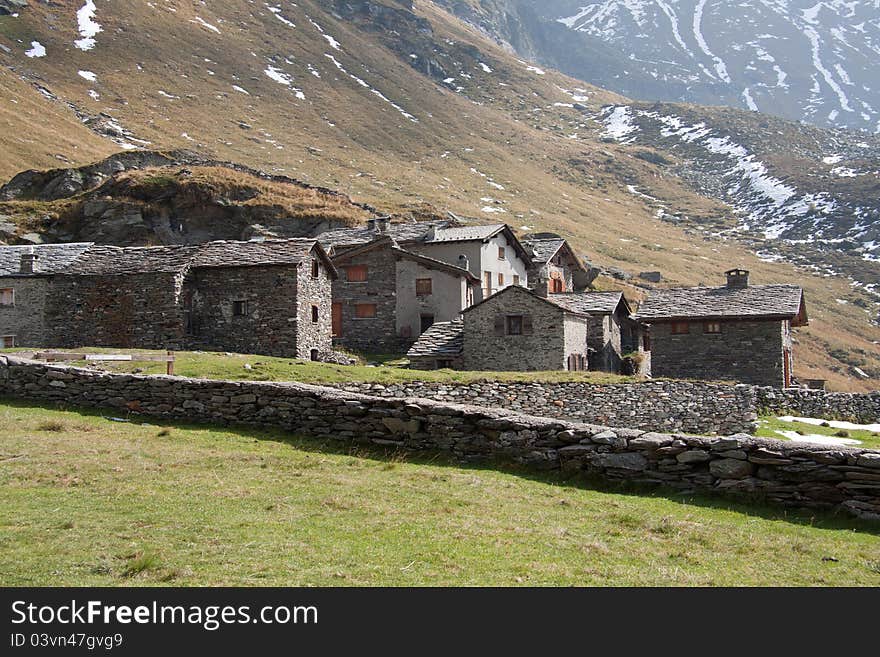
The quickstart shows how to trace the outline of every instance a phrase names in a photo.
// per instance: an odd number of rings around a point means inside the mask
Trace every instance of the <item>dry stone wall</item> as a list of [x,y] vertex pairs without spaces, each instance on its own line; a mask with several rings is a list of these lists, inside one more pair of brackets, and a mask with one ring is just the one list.
[[727,437],[699,437],[603,427],[518,414],[513,412],[420,399],[381,398],[345,391],[293,383],[226,382],[169,377],[112,374],[37,363],[0,355],[0,394],[13,397],[127,411],[157,418],[279,427],[306,436],[345,442],[391,446],[407,450],[444,451],[464,461],[506,460],[519,462],[536,469],[586,473],[608,479],[660,484],[679,489],[753,497],[788,506],[844,510],[865,518],[880,520],[880,453],[867,450],[800,445],[739,435]]
[[788,415],[849,421],[865,424],[872,424],[880,422],[880,392],[857,393],[828,392],[820,390],[796,389],[756,388],[757,406],[762,414]]
[[446,403],[460,403],[506,409],[527,414],[634,429],[702,434],[754,433],[757,421],[755,388],[748,386],[733,386],[695,382],[663,381],[601,385],[588,383],[503,383],[487,381],[467,384],[446,384],[430,382],[413,382],[386,385],[349,383],[337,386],[346,391],[388,398],[422,397]]

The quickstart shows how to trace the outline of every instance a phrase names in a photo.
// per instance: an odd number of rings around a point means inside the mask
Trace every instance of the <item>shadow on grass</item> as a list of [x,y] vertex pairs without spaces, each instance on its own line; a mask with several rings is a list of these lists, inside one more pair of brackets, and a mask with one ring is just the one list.
[[849,516],[842,512],[789,508],[769,504],[754,496],[750,502],[747,497],[735,498],[705,493],[689,493],[662,486],[610,480],[578,473],[568,474],[553,470],[541,471],[514,462],[501,460],[477,462],[460,461],[450,454],[442,451],[427,451],[419,452],[385,448],[374,445],[305,437],[277,428],[178,421],[105,409],[97,409],[47,403],[43,404],[0,397],[0,404],[15,408],[56,410],[76,414],[84,418],[117,418],[130,421],[134,425],[148,425],[157,429],[159,436],[169,436],[169,430],[220,431],[256,441],[268,441],[282,443],[303,452],[357,457],[387,464],[402,463],[502,473],[565,489],[572,488],[633,497],[645,497],[668,500],[683,505],[727,511],[774,521],[779,521],[826,530],[849,530],[880,536],[880,525]]

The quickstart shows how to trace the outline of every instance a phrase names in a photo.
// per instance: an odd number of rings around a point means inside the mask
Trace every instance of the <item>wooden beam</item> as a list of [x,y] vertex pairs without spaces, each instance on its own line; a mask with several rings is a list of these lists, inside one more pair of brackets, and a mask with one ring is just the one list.
[[34,360],[59,361],[107,361],[130,362],[160,362],[173,363],[175,359],[174,353],[170,351],[166,354],[98,354],[67,352],[38,352],[34,354]]

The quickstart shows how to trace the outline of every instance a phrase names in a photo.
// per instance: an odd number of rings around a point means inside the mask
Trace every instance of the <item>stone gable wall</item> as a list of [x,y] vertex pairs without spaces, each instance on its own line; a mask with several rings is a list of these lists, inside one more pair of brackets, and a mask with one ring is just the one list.
[[[317,278],[312,277],[311,260],[305,260],[297,269],[296,324],[296,357],[310,359],[312,350],[316,350],[321,354],[328,354],[332,349],[332,315],[331,310],[332,298],[332,281],[323,262],[319,261]],[[312,322],[312,305],[318,306],[318,322]]]
[[[543,371],[564,369],[566,357],[564,339],[564,311],[537,298],[525,291],[514,290],[493,298],[480,305],[474,307],[464,314],[464,368],[468,370],[487,371]],[[498,315],[531,315],[533,330],[532,335],[495,336],[494,327]]]
[[625,480],[692,491],[760,498],[768,502],[789,506],[844,510],[862,517],[880,520],[880,453],[867,450],[802,445],[738,435],[720,438],[653,433],[629,429],[617,429],[518,414],[510,411],[435,402],[423,399],[389,399],[294,383],[229,382],[102,373],[0,356],[0,395],[114,410],[167,419],[279,427],[311,438],[386,446],[407,450],[448,452],[462,461],[516,461],[534,469],[583,472],[610,480]]
[[[333,260],[339,271],[339,277],[332,285],[333,302],[341,304],[342,316],[342,335],[334,339],[334,343],[349,349],[371,352],[383,351],[393,353],[405,348],[412,343],[411,339],[401,341],[397,336],[396,261],[388,249],[377,248],[351,258]],[[363,282],[351,282],[347,280],[346,267],[350,265],[365,265],[367,269],[367,280]],[[376,304],[377,308],[376,318],[356,318],[356,306],[360,303]]]

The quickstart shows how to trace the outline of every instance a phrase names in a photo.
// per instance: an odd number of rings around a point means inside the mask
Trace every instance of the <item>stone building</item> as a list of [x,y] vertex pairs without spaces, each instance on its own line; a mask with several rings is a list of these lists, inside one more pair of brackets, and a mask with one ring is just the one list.
[[[589,330],[587,341],[590,370],[621,373],[624,354],[643,351],[640,326],[632,318],[632,310],[622,292],[586,292],[588,293],[553,294],[548,299],[573,311],[589,315]],[[650,370],[643,367],[638,373],[649,374]],[[645,364],[645,356],[639,359]]]
[[332,254],[373,241],[379,236],[387,236],[395,240],[400,248],[415,253],[468,270],[482,282],[475,294],[475,301],[479,301],[511,285],[528,286],[528,270],[531,265],[531,254],[519,241],[509,226],[505,224],[483,225],[464,225],[454,221],[436,222],[418,222],[394,224],[382,219],[370,221],[366,227],[339,230],[322,233],[318,238]]
[[550,298],[543,298],[522,286],[511,286],[472,306],[463,312],[463,370],[515,371],[586,370],[588,365],[587,353],[588,315],[559,305]]
[[90,247],[91,242],[30,246],[0,246],[0,348],[22,347],[45,345],[48,341],[46,326],[46,300],[53,276],[67,267]]
[[550,294],[581,292],[587,288],[591,281],[590,275],[578,257],[565,239],[553,233],[539,233],[523,238],[523,244],[531,253],[531,265],[528,271],[528,288],[544,297]]
[[73,259],[53,268],[51,276],[41,271],[38,263],[34,274],[22,275],[31,285],[35,279],[45,279],[39,304],[35,300],[32,308],[17,303],[16,313],[41,315],[40,330],[20,346],[64,347],[93,346],[164,349],[199,348],[314,359],[331,351],[331,282],[338,274],[326,253],[314,238],[255,242],[215,242],[194,246],[128,247],[84,245]]
[[436,322],[447,322],[458,318],[462,310],[471,305],[479,288],[479,280],[466,269],[400,248],[389,235],[380,235],[371,242],[341,250],[334,250],[333,262],[341,274],[333,283],[333,304],[332,309],[334,342],[349,348],[367,351],[403,351]]
[[744,383],[788,388],[792,382],[793,357],[792,352],[792,328],[806,326],[808,321],[803,292],[800,287],[791,285],[749,285],[749,271],[735,269],[727,272],[727,285],[723,287],[701,287],[659,290],[653,291],[633,318],[649,326],[652,373],[659,377],[717,380],[732,380]]

